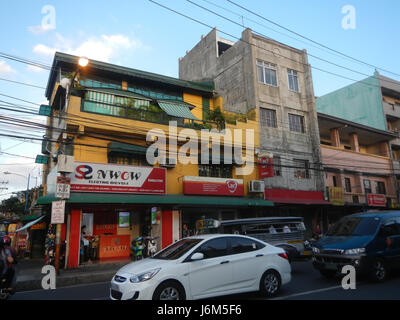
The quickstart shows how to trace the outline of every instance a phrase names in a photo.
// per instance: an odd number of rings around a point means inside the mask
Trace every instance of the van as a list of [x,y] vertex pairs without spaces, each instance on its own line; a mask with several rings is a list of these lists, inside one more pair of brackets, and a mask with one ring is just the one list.
[[366,274],[373,280],[379,282],[383,282],[387,277],[389,271],[400,267],[400,211],[381,211],[379,212],[373,212],[354,214],[341,219],[328,230],[327,234],[314,244],[312,250],[312,257],[313,265],[324,277],[332,277],[341,272],[343,266],[348,265],[354,266],[358,274]]
[[226,220],[220,221],[218,232],[220,233],[237,234],[245,235],[256,238],[277,247],[283,248],[286,252],[290,261],[295,259],[304,258],[307,253],[304,249],[305,232],[306,230],[302,217],[265,217],[263,218],[254,218],[230,220]]

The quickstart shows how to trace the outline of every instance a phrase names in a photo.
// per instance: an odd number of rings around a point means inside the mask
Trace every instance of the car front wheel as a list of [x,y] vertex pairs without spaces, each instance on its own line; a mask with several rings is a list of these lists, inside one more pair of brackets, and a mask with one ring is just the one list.
[[185,300],[186,298],[184,290],[180,284],[174,281],[166,281],[158,286],[153,295],[153,300]]
[[370,275],[371,280],[372,280],[376,282],[384,282],[387,276],[388,271],[386,265],[383,260],[379,259],[376,259],[373,263],[371,268]]
[[279,273],[273,270],[267,270],[263,275],[260,282],[260,293],[264,296],[268,297],[272,297],[278,294],[279,291],[281,286],[281,279]]

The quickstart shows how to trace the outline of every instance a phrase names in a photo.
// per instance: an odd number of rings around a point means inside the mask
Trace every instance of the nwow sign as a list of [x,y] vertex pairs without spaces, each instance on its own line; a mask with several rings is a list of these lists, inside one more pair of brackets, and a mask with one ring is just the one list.
[[99,192],[150,194],[166,194],[166,169],[161,168],[126,166],[122,165],[74,162],[74,172],[68,175],[71,180],[71,192]]

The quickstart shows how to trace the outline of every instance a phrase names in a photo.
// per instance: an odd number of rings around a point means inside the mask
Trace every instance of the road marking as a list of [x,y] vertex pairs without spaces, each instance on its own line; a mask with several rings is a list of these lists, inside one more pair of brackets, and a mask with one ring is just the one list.
[[309,291],[299,293],[286,296],[282,297],[279,297],[271,299],[269,300],[281,300],[293,297],[305,295],[321,292],[333,290],[338,289],[343,287],[340,285],[338,286],[337,286],[325,288]]

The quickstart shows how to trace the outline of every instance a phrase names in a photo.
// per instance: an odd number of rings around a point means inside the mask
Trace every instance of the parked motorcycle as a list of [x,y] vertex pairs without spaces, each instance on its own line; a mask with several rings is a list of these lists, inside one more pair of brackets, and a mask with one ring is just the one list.
[[157,244],[156,239],[160,238],[158,237],[147,237],[144,239],[148,240],[146,241],[147,253],[147,257],[152,257],[157,251]]
[[144,241],[143,237],[139,237],[135,239],[134,239],[131,244],[131,253],[132,251],[134,261],[137,261],[143,259],[143,253],[145,249]]

